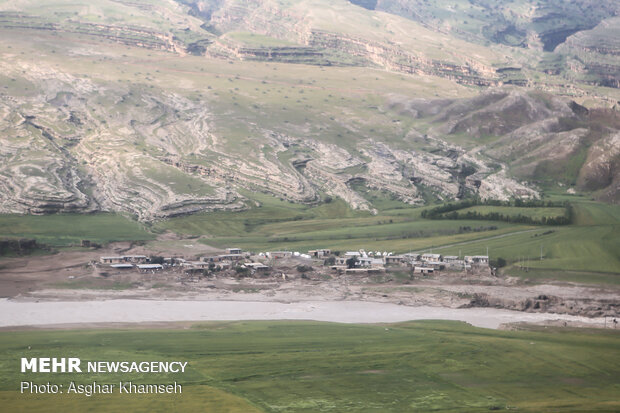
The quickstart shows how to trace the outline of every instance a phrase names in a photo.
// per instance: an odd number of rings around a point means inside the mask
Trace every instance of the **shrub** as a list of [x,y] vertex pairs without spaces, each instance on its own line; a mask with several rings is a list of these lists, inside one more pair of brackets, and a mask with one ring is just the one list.
[[350,268],[355,268],[356,265],[358,260],[357,257],[354,256],[346,260],[347,268],[352,269]]
[[495,260],[492,260],[491,262],[491,266],[499,268],[505,267],[507,263],[505,259],[501,257],[499,257]]

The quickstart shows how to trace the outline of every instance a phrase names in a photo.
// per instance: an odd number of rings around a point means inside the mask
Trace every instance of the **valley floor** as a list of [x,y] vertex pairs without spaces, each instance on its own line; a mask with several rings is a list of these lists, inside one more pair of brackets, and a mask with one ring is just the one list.
[[[404,269],[388,269],[386,273],[371,275],[339,275],[315,263],[313,271],[302,276],[295,270],[299,263],[295,259],[284,260],[272,269],[270,275],[241,278],[224,271],[208,277],[189,277],[173,272],[147,274],[135,272],[111,273],[104,276],[91,263],[101,255],[123,251],[135,252],[128,243],[115,243],[104,249],[88,251],[64,251],[51,256],[38,256],[4,259],[0,272],[0,328],[78,324],[107,326],[111,323],[141,323],[147,325],[164,322],[219,320],[308,320],[355,323],[383,323],[425,319],[438,319],[463,321],[479,327],[502,328],[515,323],[537,323],[563,326],[614,327],[613,319],[618,316],[620,289],[614,285],[590,285],[549,281],[537,284],[506,276],[492,276],[489,270],[472,273],[443,271],[433,276],[413,276]],[[209,248],[200,243],[197,248]]]

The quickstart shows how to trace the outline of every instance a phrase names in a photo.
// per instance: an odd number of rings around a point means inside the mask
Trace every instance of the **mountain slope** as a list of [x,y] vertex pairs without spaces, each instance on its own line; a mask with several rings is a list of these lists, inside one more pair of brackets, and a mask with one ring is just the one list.
[[[500,66],[513,59],[493,49],[435,32],[405,18],[368,10],[343,1],[193,2],[188,6],[173,1],[80,3],[59,0],[42,5],[28,1],[0,2],[0,212],[31,213],[121,211],[146,221],[207,210],[240,210],[260,204],[260,192],[292,202],[314,204],[339,196],[352,208],[374,211],[378,197],[401,206],[480,195],[485,198],[534,197],[551,184],[544,176],[584,191],[592,191],[606,199],[617,200],[617,158],[611,154],[619,124],[613,111],[589,110],[568,99],[517,87],[484,89],[480,85],[501,84]],[[604,89],[591,89],[593,98]]]

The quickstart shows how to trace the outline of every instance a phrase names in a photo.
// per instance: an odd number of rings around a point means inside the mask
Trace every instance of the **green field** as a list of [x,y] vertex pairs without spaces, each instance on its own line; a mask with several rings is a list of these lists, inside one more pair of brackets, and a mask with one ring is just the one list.
[[[385,211],[378,215],[352,210],[339,200],[316,207],[307,207],[289,203],[264,199],[263,207],[240,212],[219,212],[194,215],[170,219],[155,225],[155,230],[167,230],[195,236],[204,235],[203,243],[224,247],[234,244],[251,251],[259,251],[283,249],[303,251],[314,248],[329,248],[340,251],[361,248],[404,252],[457,242],[469,241],[534,228],[529,226],[479,220],[450,221],[426,220],[420,218],[421,209],[410,208]],[[464,230],[460,227],[470,227]]]
[[[467,255],[477,253],[488,246],[491,259],[504,258],[513,265],[506,272],[525,278],[541,279],[548,278],[568,281],[620,283],[620,219],[620,207],[581,199],[574,199],[574,221],[572,225],[551,227],[547,226],[538,227],[535,231],[517,233],[496,239],[469,243],[442,248],[437,248],[437,252],[447,255],[461,253]],[[523,262],[531,269],[527,272],[519,270]],[[541,247],[543,257],[541,261]]]
[[[422,219],[420,215],[425,208],[408,208],[385,210],[376,215],[365,212],[351,210],[343,201],[337,200],[318,206],[312,207],[281,201],[265,195],[253,194],[262,206],[239,212],[212,212],[169,219],[145,226],[115,214],[30,216],[0,215],[0,238],[9,237],[34,238],[41,242],[54,246],[75,244],[84,239],[100,242],[153,239],[159,232],[170,231],[189,236],[199,236],[202,243],[219,247],[237,246],[250,251],[291,250],[303,252],[316,248],[329,248],[338,251],[359,249],[389,251],[399,253],[432,250],[447,255],[477,255],[489,252],[491,259],[504,258],[508,263],[506,273],[535,280],[550,279],[596,283],[619,284],[620,278],[620,207],[587,200],[579,197],[571,197],[574,215],[572,224],[559,226],[524,225],[498,221]],[[539,215],[553,208],[525,208]],[[521,270],[524,262],[530,271]],[[167,241],[158,241],[160,247]]]
[[129,219],[119,215],[101,213],[92,215],[76,214],[64,214],[40,216],[26,215],[0,215],[0,238],[22,238],[35,239],[40,243],[55,246],[65,246],[75,244],[79,244],[82,239],[87,239],[97,243],[107,243],[113,241],[137,241],[154,239],[154,235],[150,233],[139,224]]
[[[0,401],[5,411],[18,412],[148,411],[235,412],[368,412],[517,410],[522,411],[617,411],[620,407],[620,354],[618,350],[620,337],[616,331],[556,330],[507,332],[476,328],[457,322],[424,321],[384,325],[350,325],[310,322],[217,322],[197,325],[186,330],[93,330],[0,332]],[[188,371],[183,375],[111,374],[19,374],[19,359],[23,357],[47,356],[78,357],[85,361],[160,361],[189,361]],[[128,395],[20,395],[17,390],[22,381],[60,383],[112,383],[132,380],[137,383],[167,383],[176,381],[183,384],[183,395]]]
[[[375,216],[366,213],[352,211],[339,201],[312,208],[287,203],[265,204],[262,208],[236,213],[201,214],[167,220],[155,226],[160,230],[166,229],[186,234],[207,236],[201,241],[210,245],[225,246],[235,245],[254,251],[285,249],[303,251],[314,248],[329,248],[340,251],[358,249],[404,252],[433,250],[446,255],[477,255],[486,253],[487,248],[492,259],[505,258],[511,266],[508,271],[527,279],[529,272],[512,271],[520,262],[529,260],[529,267],[542,270],[531,274],[534,279],[551,278],[569,281],[589,282],[589,274],[593,274],[592,282],[620,283],[620,249],[620,207],[573,197],[574,222],[570,225],[556,226],[533,226],[494,221],[472,220],[430,220],[419,217],[423,208],[386,210]],[[563,208],[529,208],[480,206],[474,208],[506,208],[524,214],[528,209],[534,218],[563,212]],[[543,259],[540,259],[542,245]]]

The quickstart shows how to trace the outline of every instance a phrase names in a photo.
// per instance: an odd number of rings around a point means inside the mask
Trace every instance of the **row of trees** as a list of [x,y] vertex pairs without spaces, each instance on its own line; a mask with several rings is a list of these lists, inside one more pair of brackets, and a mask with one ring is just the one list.
[[[476,198],[474,199],[461,201],[456,203],[449,203],[427,210],[422,211],[421,217],[431,219],[446,219],[459,220],[463,219],[476,220],[489,220],[502,221],[516,223],[540,225],[566,225],[571,223],[573,218],[573,209],[569,202],[558,202],[534,200],[518,200],[513,201],[483,200]],[[563,207],[565,211],[564,215],[554,216],[545,216],[538,218],[521,214],[514,215],[497,212],[488,212],[484,213],[475,211],[460,212],[458,211],[475,206],[487,206],[510,207],[534,208],[547,207]]]

